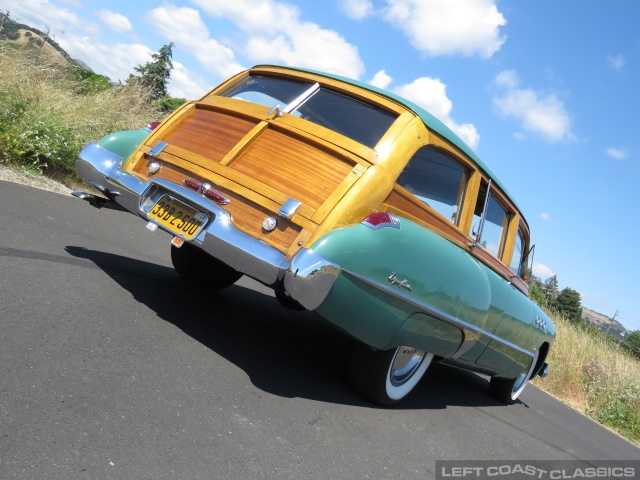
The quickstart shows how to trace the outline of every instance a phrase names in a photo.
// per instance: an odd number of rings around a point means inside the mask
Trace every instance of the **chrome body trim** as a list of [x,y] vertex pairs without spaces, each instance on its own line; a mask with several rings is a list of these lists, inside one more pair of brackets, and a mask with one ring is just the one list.
[[296,213],[302,204],[301,202],[293,198],[289,198],[282,206],[278,211],[278,215],[284,218],[289,219],[293,217]]
[[150,149],[149,154],[149,155],[153,157],[157,157],[164,149],[167,145],[167,143],[163,141],[159,141],[155,146]]
[[298,108],[303,104],[320,89],[320,84],[317,82],[291,102],[283,109],[283,113],[290,113],[294,111]]
[[534,358],[534,353],[526,350],[493,334],[467,322],[451,315],[423,302],[421,302],[401,291],[393,289],[390,287],[346,269],[342,269],[343,274],[351,276],[367,284],[422,310],[422,312],[433,317],[462,329],[465,333],[469,332],[475,335],[479,335],[488,339],[493,340],[513,350]]
[[[163,195],[171,195],[207,214],[209,218],[195,238],[189,241],[236,270],[277,290],[284,290],[294,300],[309,310],[317,308],[329,293],[339,274],[340,266],[304,247],[292,258],[287,258],[284,254],[267,244],[236,229],[228,212],[219,205],[187,187],[162,179],[151,179],[145,182],[121,169],[122,157],[91,142],[80,153],[76,163],[78,175],[86,182],[104,193],[109,198],[104,200],[149,221],[148,212]],[[160,229],[164,230],[175,236],[172,232],[159,225]],[[80,197],[88,201],[92,199]]]

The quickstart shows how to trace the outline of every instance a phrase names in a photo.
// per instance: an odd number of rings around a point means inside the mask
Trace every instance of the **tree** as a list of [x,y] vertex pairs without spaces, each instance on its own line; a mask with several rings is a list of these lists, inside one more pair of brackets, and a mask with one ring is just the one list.
[[580,321],[582,309],[581,302],[581,297],[580,293],[566,286],[557,296],[555,302],[555,306],[560,313],[564,315],[569,319],[575,322]]
[[555,306],[555,302],[558,295],[558,284],[557,275],[553,275],[553,276],[546,279],[542,288],[547,304],[550,308]]
[[635,331],[630,334],[623,340],[622,345],[633,354],[640,359],[640,331]]
[[546,300],[545,296],[543,292],[536,283],[531,283],[529,286],[529,297],[536,303],[540,306],[544,305]]
[[151,89],[151,100],[157,100],[163,97],[167,96],[167,84],[173,67],[172,60],[172,51],[174,44],[172,42],[167,45],[163,45],[157,53],[152,54],[153,61],[148,62],[144,65],[139,65],[133,69],[140,74],[136,75],[131,74],[127,82],[134,81],[140,82]]

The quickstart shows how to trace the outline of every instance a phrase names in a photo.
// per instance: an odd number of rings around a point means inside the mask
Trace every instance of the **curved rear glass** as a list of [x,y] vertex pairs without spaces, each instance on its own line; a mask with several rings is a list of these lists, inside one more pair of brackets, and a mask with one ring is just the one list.
[[372,149],[396,119],[398,115],[356,98],[313,84],[274,77],[249,75],[220,94],[223,96],[240,99],[273,108],[277,106],[282,111],[322,126],[363,144]]

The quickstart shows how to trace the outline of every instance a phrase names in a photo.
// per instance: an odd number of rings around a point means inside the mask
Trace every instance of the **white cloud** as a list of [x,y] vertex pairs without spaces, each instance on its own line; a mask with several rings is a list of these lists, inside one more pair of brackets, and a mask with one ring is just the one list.
[[497,85],[505,88],[512,89],[516,88],[520,81],[518,74],[515,70],[506,70],[499,73],[496,77],[495,81]]
[[88,37],[82,37],[71,35],[66,35],[58,40],[60,45],[74,57],[81,59],[89,65],[91,69],[98,73],[108,76],[113,81],[120,80],[124,82],[133,71],[134,67],[151,61],[151,51],[147,46],[140,44],[124,44],[106,45],[98,42]]
[[620,70],[624,67],[626,63],[626,58],[625,60],[624,56],[619,54],[620,55],[608,55],[607,58],[609,62],[610,66],[616,70]]
[[549,142],[574,139],[574,135],[571,132],[571,123],[569,115],[565,108],[563,101],[554,93],[542,93],[529,89],[519,88],[519,79],[515,71],[503,71],[496,78],[496,83],[503,91],[498,97],[494,98],[494,103],[502,115],[515,117],[521,121],[521,126],[525,131],[534,132],[540,135]]
[[461,54],[467,56],[478,55],[483,58],[488,58],[498,51],[507,38],[499,33],[499,28],[506,24],[506,20],[496,7],[494,0],[387,0],[388,5],[384,18],[391,24],[404,31],[414,47],[430,56]]
[[378,88],[385,89],[389,86],[392,81],[392,77],[391,77],[383,70],[379,70],[374,76],[368,83]]
[[611,147],[606,149],[606,154],[611,157],[618,160],[623,160],[627,158],[628,154],[626,150],[622,148],[619,148]]
[[474,125],[472,124],[459,124],[454,121],[451,116],[452,104],[446,93],[446,85],[439,80],[427,77],[421,77],[408,84],[393,89],[394,93],[410,100],[423,108],[440,120],[462,139],[469,146],[474,149],[478,146],[480,137]]
[[150,11],[147,15],[148,20],[169,40],[174,42],[177,46],[190,52],[197,58],[207,71],[215,75],[220,79],[224,79],[244,69],[237,61],[232,50],[211,38],[209,30],[202,20],[198,11],[190,8],[167,5]]
[[540,214],[540,218],[544,221],[549,221],[550,219],[550,214],[547,212],[543,212]]
[[215,86],[208,84],[201,76],[189,71],[179,62],[173,61],[173,67],[168,85],[169,94],[173,97],[178,98],[185,98],[188,100],[192,100],[200,98]]
[[314,23],[301,20],[299,10],[294,6],[273,0],[191,0],[210,16],[227,19],[240,29],[243,34],[236,37],[246,39],[238,41],[238,48],[244,56],[258,63],[279,63],[301,67],[321,70],[358,79],[364,74],[364,65],[355,46],[346,41],[341,35],[334,31],[325,29]]
[[554,276],[555,274],[550,268],[545,265],[538,262],[534,261],[532,266],[533,274],[540,278],[545,279]]
[[369,0],[342,0],[341,4],[341,8],[349,18],[356,20],[361,20],[373,14],[373,3]]
[[36,28],[43,30],[48,26],[54,31],[66,30],[72,27],[77,27],[82,25],[80,18],[71,10],[67,8],[61,8],[50,3],[46,0],[5,0],[2,8],[11,11],[11,18],[21,23],[28,24]]
[[132,26],[130,22],[127,17],[121,14],[115,13],[105,9],[96,12],[97,17],[111,29],[119,33],[124,33],[131,30]]

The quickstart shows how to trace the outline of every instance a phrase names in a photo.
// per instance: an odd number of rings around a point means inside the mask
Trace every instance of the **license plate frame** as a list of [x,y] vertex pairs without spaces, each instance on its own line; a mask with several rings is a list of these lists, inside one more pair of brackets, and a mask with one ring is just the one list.
[[187,240],[191,240],[197,236],[208,220],[209,216],[205,213],[168,194],[163,194],[154,204],[147,214],[149,220],[163,227],[171,232],[175,235]]

